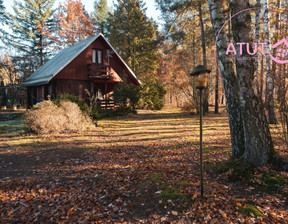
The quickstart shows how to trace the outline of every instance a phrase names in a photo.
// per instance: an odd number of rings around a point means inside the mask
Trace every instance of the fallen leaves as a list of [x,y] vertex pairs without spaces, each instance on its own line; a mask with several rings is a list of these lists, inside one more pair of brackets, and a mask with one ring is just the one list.
[[[286,199],[281,195],[272,195],[259,191],[255,187],[251,188],[228,181],[224,174],[210,173],[204,166],[204,199],[200,197],[198,134],[196,132],[198,125],[198,120],[190,116],[176,115],[171,119],[168,112],[166,115],[154,113],[151,115],[136,115],[132,117],[109,119],[96,131],[79,135],[72,134],[53,138],[42,138],[29,139],[29,144],[24,144],[19,136],[11,138],[11,148],[16,147],[20,148],[26,153],[12,152],[6,153],[0,150],[1,164],[0,197],[0,218],[4,223],[19,222],[33,222],[37,223],[60,222],[88,223],[92,222],[133,223],[181,222],[202,223],[283,223],[287,220]],[[218,125],[206,122],[207,129],[211,126],[226,126],[215,135],[215,129],[204,131],[205,135],[210,134],[207,144],[210,148],[204,154],[206,162],[220,161],[229,158],[229,144],[227,136],[229,132],[227,119],[221,116],[217,119]],[[263,215],[256,217],[250,214],[241,213],[239,207],[247,208],[247,205],[252,205],[260,211]],[[261,177],[259,173],[255,178],[255,183]]]

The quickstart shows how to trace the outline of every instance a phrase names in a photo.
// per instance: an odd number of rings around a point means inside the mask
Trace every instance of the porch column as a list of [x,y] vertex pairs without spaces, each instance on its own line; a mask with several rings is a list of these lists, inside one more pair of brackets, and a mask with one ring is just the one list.
[[107,109],[108,105],[107,90],[107,82],[105,79],[105,104],[106,112],[107,114],[107,112],[108,107]]

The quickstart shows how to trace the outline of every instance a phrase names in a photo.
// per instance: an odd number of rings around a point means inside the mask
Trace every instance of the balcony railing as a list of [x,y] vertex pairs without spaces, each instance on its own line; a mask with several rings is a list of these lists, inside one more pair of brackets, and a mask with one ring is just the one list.
[[89,64],[88,67],[88,77],[91,79],[98,79],[107,80],[111,79],[111,70],[110,66],[99,64]]
[[117,104],[115,104],[114,100],[110,99],[105,100],[105,99],[101,100],[97,100],[97,104],[99,108],[108,110],[112,110],[119,107],[119,105]]

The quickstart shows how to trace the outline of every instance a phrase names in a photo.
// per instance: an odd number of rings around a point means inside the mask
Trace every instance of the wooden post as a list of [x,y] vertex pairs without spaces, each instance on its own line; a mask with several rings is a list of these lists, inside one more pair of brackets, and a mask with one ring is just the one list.
[[107,107],[108,107],[107,103],[108,105],[107,92],[107,82],[105,79],[105,106],[106,114],[108,109]]

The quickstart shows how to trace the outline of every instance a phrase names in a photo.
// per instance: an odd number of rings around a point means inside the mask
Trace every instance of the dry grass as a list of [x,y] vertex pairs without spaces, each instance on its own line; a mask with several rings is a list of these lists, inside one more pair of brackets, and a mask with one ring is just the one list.
[[55,105],[52,101],[43,101],[36,107],[24,114],[24,118],[29,128],[33,131],[40,134],[52,134],[67,133],[83,131],[93,127],[92,122],[89,117],[84,114],[80,109],[77,104],[72,102],[66,101],[61,102],[59,106]]

